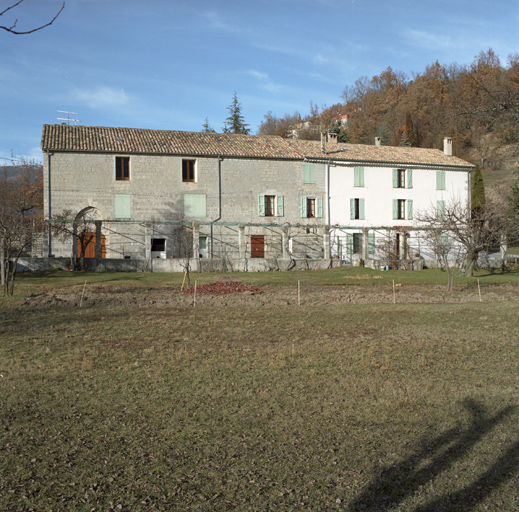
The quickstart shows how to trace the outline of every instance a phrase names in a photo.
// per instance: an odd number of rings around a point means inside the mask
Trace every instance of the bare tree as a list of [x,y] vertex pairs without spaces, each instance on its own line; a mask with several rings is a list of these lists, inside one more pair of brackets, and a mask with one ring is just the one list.
[[486,250],[491,246],[500,245],[506,235],[506,223],[502,209],[492,203],[488,203],[483,207],[476,210],[470,211],[465,202],[460,200],[444,201],[426,211],[417,212],[415,219],[423,227],[425,232],[431,231],[446,235],[452,243],[464,249],[465,275],[471,278],[480,253]]
[[72,211],[67,209],[60,213],[53,215],[51,227],[53,235],[57,239],[62,242],[72,241],[75,236],[79,249],[79,263],[76,263],[77,259],[77,253],[71,252],[72,266],[73,270],[86,270],[85,259],[86,247],[95,239],[95,214],[93,210],[87,211],[83,214],[79,216]]
[[17,167],[17,171],[13,176],[4,175],[0,180],[0,252],[1,256],[0,261],[1,281],[5,294],[13,295],[14,291],[14,284],[16,269],[19,259],[31,246],[35,237],[43,231],[43,191],[41,166],[21,158],[22,165]]
[[[56,20],[63,10],[65,6],[65,2],[63,2],[60,9],[50,22],[35,28],[23,31],[16,30],[18,19],[15,19],[11,26],[4,25],[0,25],[0,29],[2,29],[13,34],[18,35],[23,35],[32,33],[40,30],[51,25]],[[18,0],[18,1],[4,9],[0,14],[0,16],[5,14],[12,9],[13,9],[20,5],[24,0]]]

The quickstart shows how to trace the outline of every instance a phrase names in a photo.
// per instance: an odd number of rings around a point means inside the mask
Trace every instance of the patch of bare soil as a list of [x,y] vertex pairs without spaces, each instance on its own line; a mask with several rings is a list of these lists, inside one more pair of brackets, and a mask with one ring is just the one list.
[[[195,301],[197,306],[221,307],[226,306],[289,306],[298,304],[298,287],[276,286],[271,285],[258,288],[232,280],[218,281],[200,286],[195,296],[194,289],[182,292],[179,287],[168,286],[151,288],[128,287],[107,285],[103,286],[60,288],[40,293],[36,293],[19,301],[11,303],[5,307],[22,305],[28,307],[71,307],[102,308],[114,306],[172,306],[177,307],[192,306]],[[301,305],[374,304],[395,302],[399,304],[424,303],[462,303],[479,302],[480,298],[477,286],[459,286],[452,292],[447,292],[444,286],[402,286],[397,288],[394,295],[392,285],[382,284],[363,286],[350,285],[344,286],[301,286]],[[504,284],[483,287],[481,293],[481,301],[487,302],[519,300],[519,289],[518,285]]]

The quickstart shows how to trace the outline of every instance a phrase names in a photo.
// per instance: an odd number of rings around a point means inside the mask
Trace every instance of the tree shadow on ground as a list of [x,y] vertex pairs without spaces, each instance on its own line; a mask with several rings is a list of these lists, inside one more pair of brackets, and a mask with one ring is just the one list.
[[[412,496],[423,486],[451,468],[458,462],[470,453],[473,447],[487,435],[494,428],[514,412],[516,408],[511,406],[505,407],[494,415],[489,415],[484,406],[471,399],[467,399],[462,404],[472,416],[470,424],[465,427],[457,426],[446,431],[434,438],[422,438],[419,449],[408,458],[395,465],[382,468],[356,499],[348,504],[349,512],[360,511],[376,511],[397,509],[406,499]],[[442,495],[425,505],[416,508],[415,512],[465,510],[470,511],[483,499],[508,480],[519,467],[519,441],[512,445],[486,470],[472,483],[456,491]]]

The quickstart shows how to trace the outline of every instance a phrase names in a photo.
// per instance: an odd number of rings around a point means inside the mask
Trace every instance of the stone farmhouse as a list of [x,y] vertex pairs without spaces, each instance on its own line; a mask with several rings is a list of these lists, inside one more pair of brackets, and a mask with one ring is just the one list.
[[[93,235],[85,255],[102,268],[133,268],[160,270],[178,270],[178,263],[190,258],[194,269],[263,270],[297,268],[325,268],[331,265],[377,262],[378,242],[392,236],[402,260],[413,251],[422,252],[419,237],[413,238],[413,212],[453,199],[469,202],[471,164],[453,156],[450,138],[445,141],[445,150],[341,144],[330,134],[319,142],[285,139],[276,137],[120,128],[61,125],[44,125],[41,146],[43,151],[45,212],[52,224],[53,215],[65,211],[71,211],[76,224],[88,216]],[[68,257],[78,255],[76,239],[61,243],[49,234],[44,251],[49,255]]]

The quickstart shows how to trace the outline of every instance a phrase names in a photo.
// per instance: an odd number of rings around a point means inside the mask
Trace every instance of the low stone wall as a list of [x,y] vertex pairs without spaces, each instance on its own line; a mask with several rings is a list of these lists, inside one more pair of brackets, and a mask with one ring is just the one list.
[[[340,267],[340,260],[308,259],[257,258],[245,259],[191,259],[189,263],[191,272],[213,272],[217,271],[236,272],[255,272],[301,270],[316,270]],[[150,260],[138,259],[103,259],[99,261],[88,258],[84,260],[89,271],[102,272],[184,272],[187,265],[187,260],[174,258],[166,259],[154,259]],[[70,258],[27,258],[19,261],[17,269],[18,272],[33,270],[48,271],[59,269],[63,270],[70,269]]]

